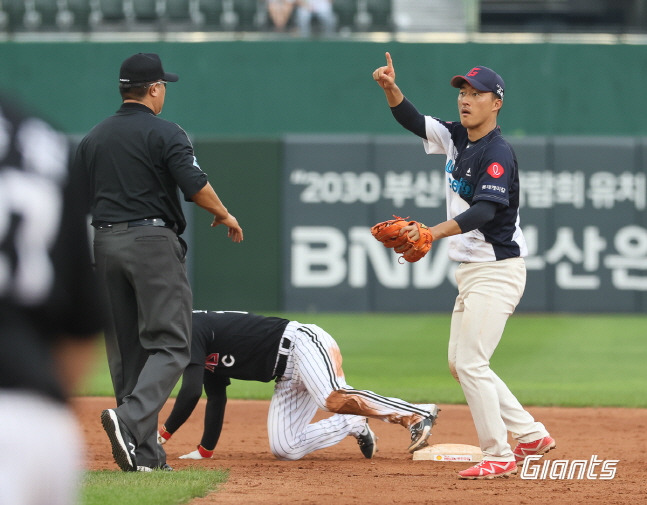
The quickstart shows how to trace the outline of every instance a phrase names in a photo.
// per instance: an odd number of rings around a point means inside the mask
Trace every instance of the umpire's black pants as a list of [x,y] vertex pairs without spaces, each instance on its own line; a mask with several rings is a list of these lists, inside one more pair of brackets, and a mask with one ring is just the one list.
[[166,463],[166,455],[161,445],[157,444],[156,435],[159,413],[189,361],[190,351],[192,307],[192,294],[186,273],[185,246],[171,229],[151,226],[128,227],[127,223],[118,223],[106,228],[96,230],[94,244],[97,272],[105,290],[108,310],[105,338],[108,361],[118,407],[115,412],[131,431],[138,444],[136,453],[138,465],[157,467]]

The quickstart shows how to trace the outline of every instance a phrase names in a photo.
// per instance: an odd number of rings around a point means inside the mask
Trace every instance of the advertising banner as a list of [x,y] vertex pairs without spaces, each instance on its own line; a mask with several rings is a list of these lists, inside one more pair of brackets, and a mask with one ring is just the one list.
[[[418,220],[432,226],[446,219],[444,155],[425,155],[421,140],[413,136],[333,136],[289,136],[285,138],[282,202],[283,250],[283,306],[288,311],[450,311],[457,293],[453,272],[457,265],[447,258],[447,240],[434,243],[431,252],[417,263],[406,263],[370,235],[370,226],[394,215]],[[510,139],[519,160],[521,188],[521,225],[530,249],[526,260],[528,279],[525,293],[518,310],[570,312],[639,312],[647,309],[647,176],[643,162],[647,151],[640,139],[614,138],[564,138],[528,137]]]

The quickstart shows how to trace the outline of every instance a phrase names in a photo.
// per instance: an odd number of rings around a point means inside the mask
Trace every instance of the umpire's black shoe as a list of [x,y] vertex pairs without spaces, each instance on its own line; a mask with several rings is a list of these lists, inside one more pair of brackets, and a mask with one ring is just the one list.
[[138,471],[135,453],[136,443],[134,438],[124,423],[120,421],[115,411],[110,408],[101,412],[101,422],[109,438],[112,448],[112,453],[115,461],[122,471]]
[[437,416],[440,409],[434,404],[429,417],[426,417],[417,423],[409,427],[411,434],[411,442],[407,452],[412,453],[427,446],[428,444],[428,439],[431,434],[431,429],[436,423]]
[[357,440],[361,451],[365,458],[371,459],[377,451],[377,438],[370,428],[367,421],[363,430],[358,436]]

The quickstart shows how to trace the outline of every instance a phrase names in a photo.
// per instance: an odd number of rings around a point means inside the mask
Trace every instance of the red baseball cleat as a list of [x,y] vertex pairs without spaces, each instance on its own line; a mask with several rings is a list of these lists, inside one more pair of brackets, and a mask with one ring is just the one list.
[[492,479],[502,477],[506,478],[517,473],[517,464],[513,461],[490,461],[484,460],[472,467],[458,473],[459,479]]
[[530,455],[542,455],[555,448],[556,444],[555,440],[549,436],[547,436],[540,439],[527,443],[518,443],[513,452],[517,465],[523,465],[524,459]]

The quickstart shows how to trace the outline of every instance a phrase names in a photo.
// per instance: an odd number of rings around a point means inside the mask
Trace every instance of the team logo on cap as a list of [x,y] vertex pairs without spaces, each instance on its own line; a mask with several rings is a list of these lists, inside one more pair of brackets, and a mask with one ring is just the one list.
[[501,177],[504,173],[504,169],[503,166],[498,163],[495,162],[488,166],[487,171],[488,174],[492,177],[497,179]]

